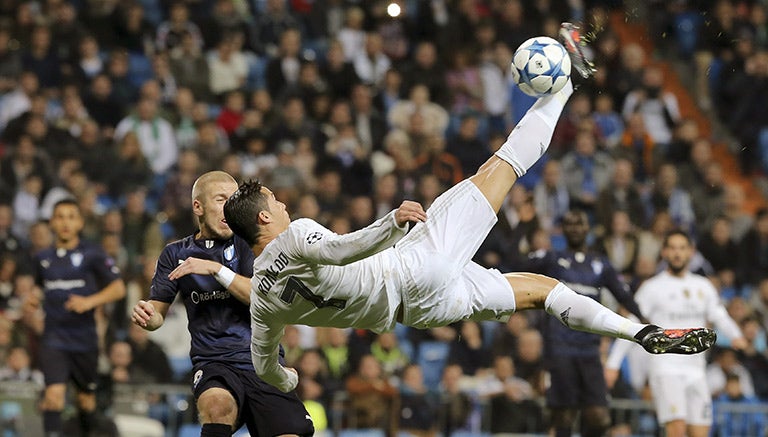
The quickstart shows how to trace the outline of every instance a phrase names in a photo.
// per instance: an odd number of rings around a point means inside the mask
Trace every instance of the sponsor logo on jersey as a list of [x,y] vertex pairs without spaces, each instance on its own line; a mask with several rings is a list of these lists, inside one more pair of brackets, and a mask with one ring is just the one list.
[[226,247],[223,252],[224,259],[227,261],[231,261],[233,259],[234,255],[234,245],[229,245],[231,246]]
[[50,261],[45,259],[43,260],[41,260],[40,265],[45,269],[49,268],[50,266]]
[[205,246],[208,250],[209,249],[214,247],[214,241],[212,240],[206,240],[205,242]]
[[313,232],[308,235],[307,234],[306,240],[307,244],[313,244],[319,241],[323,238],[323,234],[320,232]]
[[593,260],[591,264],[591,266],[595,275],[599,275],[602,273],[604,266],[602,262],[598,260]]
[[206,292],[192,291],[190,294],[190,298],[194,304],[200,304],[198,303],[213,301],[229,299],[231,296],[230,292],[226,290],[215,290],[211,291],[204,291]]
[[46,290],[69,290],[86,287],[86,281],[83,279],[78,279],[68,280],[60,279],[58,280],[48,280],[44,281],[44,286]]
[[70,258],[71,258],[72,265],[75,267],[79,267],[82,263],[83,259],[83,255],[80,253],[73,253]]
[[196,371],[193,377],[193,386],[196,387],[200,381],[203,375],[203,370],[200,370]]

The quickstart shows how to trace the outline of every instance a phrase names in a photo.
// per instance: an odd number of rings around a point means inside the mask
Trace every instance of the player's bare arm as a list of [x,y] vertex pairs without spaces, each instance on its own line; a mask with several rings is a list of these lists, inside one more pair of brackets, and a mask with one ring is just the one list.
[[[216,276],[220,283],[224,284],[217,275],[219,275],[223,267],[219,262],[192,257],[189,257],[177,266],[168,276],[172,280],[176,280],[182,277],[190,274],[209,275]],[[237,299],[243,303],[250,304],[250,278],[232,272],[234,278],[226,288]],[[232,271],[224,267],[227,270]]]
[[121,279],[116,279],[97,293],[88,296],[76,295],[71,295],[65,303],[65,309],[78,313],[84,313],[101,305],[115,301],[124,297],[126,292],[125,287],[125,282]]
[[159,328],[163,324],[165,316],[171,304],[155,300],[145,301],[140,299],[134,307],[131,317],[131,321],[141,327],[149,331],[153,331]]

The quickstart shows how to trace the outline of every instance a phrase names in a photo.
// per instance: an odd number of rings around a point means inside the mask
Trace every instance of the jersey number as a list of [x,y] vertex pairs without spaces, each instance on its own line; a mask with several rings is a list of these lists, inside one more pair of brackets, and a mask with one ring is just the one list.
[[332,307],[338,309],[344,309],[346,304],[346,300],[340,299],[330,299],[326,300],[315,294],[300,281],[291,276],[287,280],[286,286],[280,295],[280,299],[289,304],[293,303],[294,297],[298,294],[318,308]]

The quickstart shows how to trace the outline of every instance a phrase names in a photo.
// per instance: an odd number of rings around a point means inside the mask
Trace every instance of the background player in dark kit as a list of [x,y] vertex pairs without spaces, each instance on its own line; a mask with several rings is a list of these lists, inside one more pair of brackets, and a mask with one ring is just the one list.
[[55,240],[53,246],[40,252],[34,260],[37,281],[44,292],[45,327],[41,344],[40,361],[46,385],[41,405],[44,430],[47,437],[63,436],[61,414],[65,406],[67,382],[73,381],[77,390],[76,399],[82,435],[89,435],[95,426],[96,386],[98,354],[98,339],[94,314],[97,307],[123,298],[125,294],[125,285],[113,260],[107,256],[100,246],[81,240],[79,234],[85,224],[77,201],[67,199],[57,202],[53,209],[50,224]]
[[229,436],[244,422],[251,434],[262,436],[287,435],[311,435],[314,431],[312,421],[295,393],[284,393],[258,379],[253,368],[250,353],[251,334],[249,310],[250,294],[250,278],[254,259],[250,248],[239,238],[234,236],[224,220],[223,203],[237,188],[237,182],[226,172],[214,171],[202,175],[193,186],[193,211],[199,221],[199,232],[166,246],[159,258],[148,301],[139,301],[134,308],[131,321],[146,329],[155,330],[161,326],[168,308],[180,292],[190,321],[188,326],[192,337],[191,353],[194,375],[192,383],[202,426],[202,436]]
[[[588,437],[603,435],[610,425],[606,384],[600,356],[600,335],[568,329],[555,319],[546,317],[542,319],[542,330],[545,340],[545,354],[547,366],[551,376],[551,384],[546,394],[547,406],[552,409],[552,418],[556,437],[570,436],[577,414],[581,411],[581,435]],[[561,251],[534,252],[525,268],[531,271],[541,273],[558,279],[578,293],[599,301],[601,288],[607,288],[626,309],[639,318],[644,319],[632,296],[628,286],[622,281],[605,256],[590,251],[587,246],[589,227],[587,215],[583,211],[571,210],[563,216],[562,227],[568,246]]]

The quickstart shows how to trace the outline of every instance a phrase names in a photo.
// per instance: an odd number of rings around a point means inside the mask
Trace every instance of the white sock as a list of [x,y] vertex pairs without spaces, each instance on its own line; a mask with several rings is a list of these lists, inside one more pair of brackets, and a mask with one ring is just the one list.
[[527,112],[514,128],[503,145],[494,154],[511,165],[519,177],[525,174],[546,151],[549,146],[555,127],[562,111],[568,99],[574,92],[570,79],[562,90],[552,95],[540,98]]
[[647,325],[634,322],[615,313],[591,298],[578,294],[563,284],[559,282],[549,294],[545,301],[545,311],[557,318],[566,326],[575,330],[590,332],[635,341],[634,336]]

